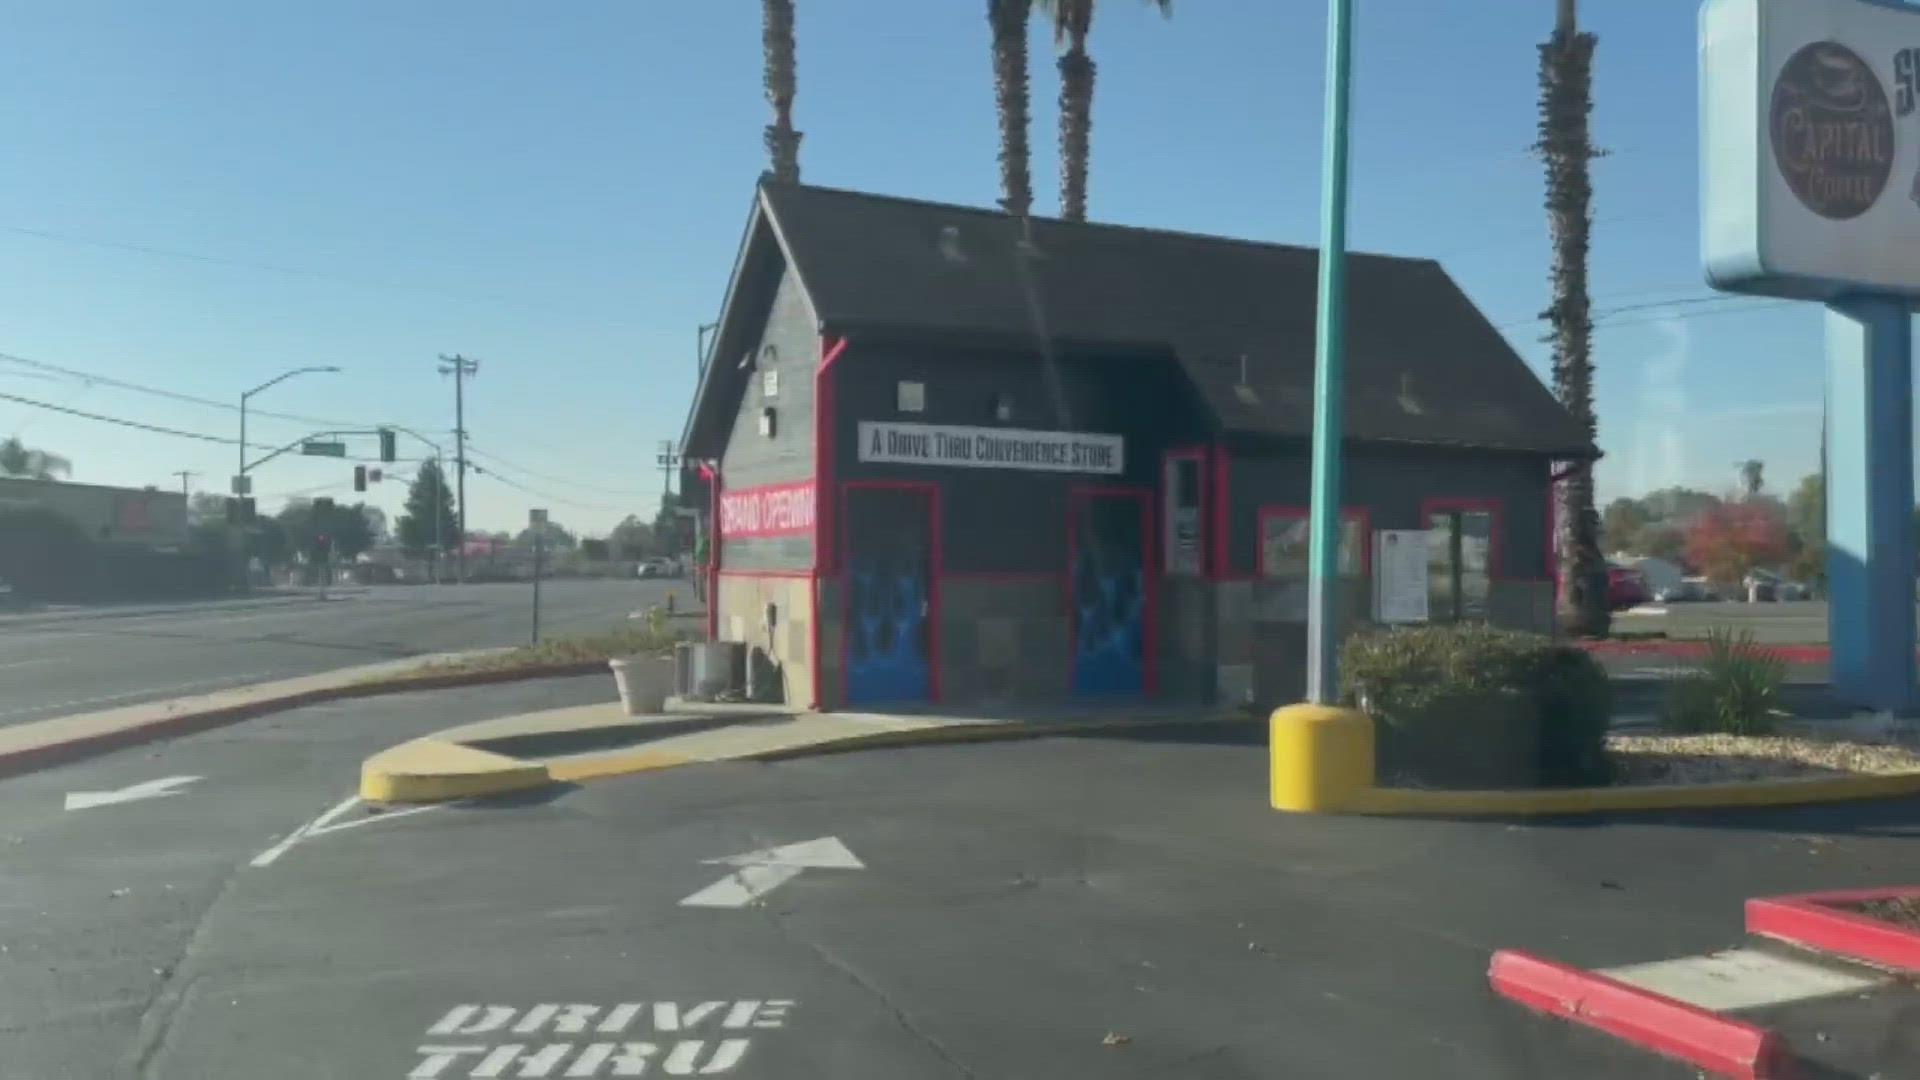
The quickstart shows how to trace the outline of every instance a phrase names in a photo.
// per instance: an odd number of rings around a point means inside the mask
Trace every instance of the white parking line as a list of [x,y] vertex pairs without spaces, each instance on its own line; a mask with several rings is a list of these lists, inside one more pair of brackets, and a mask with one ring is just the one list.
[[325,827],[360,803],[358,796],[350,796],[307,824],[302,826],[250,861],[250,866],[257,868],[269,866],[301,840]]
[[0,670],[7,670],[46,664],[54,662],[52,658],[39,658],[26,660],[0,663]]
[[358,796],[347,798],[307,824],[301,827],[252,859],[249,865],[256,868],[268,867],[301,841],[367,825],[379,823],[443,808],[446,804],[435,804],[388,811],[354,820],[336,823],[339,819],[361,803]]

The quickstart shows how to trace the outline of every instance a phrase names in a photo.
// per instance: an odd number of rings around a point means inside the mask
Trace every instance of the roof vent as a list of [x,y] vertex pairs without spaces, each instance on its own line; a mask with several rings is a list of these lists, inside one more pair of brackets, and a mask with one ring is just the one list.
[[967,261],[967,257],[960,243],[960,233],[957,226],[948,225],[941,228],[938,244],[939,252],[948,262],[963,263]]
[[1258,406],[1260,402],[1259,396],[1248,381],[1248,355],[1243,353],[1238,356],[1238,379],[1234,389],[1235,396],[1241,403],[1250,406]]

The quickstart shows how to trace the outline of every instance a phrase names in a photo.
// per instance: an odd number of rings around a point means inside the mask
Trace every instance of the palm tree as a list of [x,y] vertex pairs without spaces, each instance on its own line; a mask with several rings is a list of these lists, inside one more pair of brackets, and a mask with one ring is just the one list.
[[1746,498],[1752,499],[1758,496],[1764,485],[1764,462],[1756,459],[1750,459],[1737,464]]
[[[1551,37],[1540,48],[1539,151],[1546,166],[1546,202],[1553,245],[1552,302],[1545,315],[1551,327],[1553,392],[1579,423],[1589,440],[1597,440],[1597,422],[1593,408],[1592,325],[1588,278],[1591,213],[1590,161],[1599,154],[1588,137],[1592,104],[1592,63],[1597,37],[1577,28],[1576,0],[1557,0],[1557,21]],[[1559,591],[1562,619],[1573,632],[1593,637],[1607,634],[1611,620],[1606,566],[1601,549],[1591,467],[1574,468],[1559,486],[1560,565],[1566,577]]]
[[0,476],[47,481],[71,473],[71,463],[63,457],[49,452],[29,448],[16,436],[0,441]]
[[792,103],[795,95],[796,71],[793,0],[763,0],[763,79],[766,95],[774,114],[774,123],[764,130],[764,141],[772,163],[766,177],[779,182],[797,183],[800,178],[798,155],[802,134],[793,128]]
[[1002,208],[1010,215],[1024,219],[1029,215],[1032,203],[1029,138],[1029,83],[1027,30],[1031,0],[988,0],[988,18],[991,34],[995,99],[1000,133],[999,158]]
[[[1059,120],[1061,187],[1060,217],[1067,220],[1082,221],[1086,219],[1086,195],[1090,145],[1091,114],[1095,82],[1095,65],[1085,49],[1094,14],[1095,0],[1034,0],[1054,23],[1056,47],[1062,47],[1057,61],[1060,79]],[[1164,15],[1171,14],[1172,0],[1149,0]]]

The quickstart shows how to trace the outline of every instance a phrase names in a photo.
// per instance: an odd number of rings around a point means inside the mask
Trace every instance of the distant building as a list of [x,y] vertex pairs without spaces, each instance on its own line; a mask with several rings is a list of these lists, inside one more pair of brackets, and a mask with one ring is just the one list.
[[15,478],[0,478],[0,510],[41,507],[74,523],[96,542],[161,551],[179,551],[186,547],[188,536],[187,498],[184,494],[151,488],[138,489]]

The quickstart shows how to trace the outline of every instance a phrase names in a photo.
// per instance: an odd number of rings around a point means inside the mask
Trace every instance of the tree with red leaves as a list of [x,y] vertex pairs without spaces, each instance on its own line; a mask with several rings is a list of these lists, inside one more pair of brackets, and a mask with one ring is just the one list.
[[1685,550],[1688,561],[1712,581],[1724,583],[1740,582],[1750,571],[1779,564],[1789,556],[1789,549],[1786,526],[1774,504],[1754,500],[1726,503],[1700,512],[1686,531]]

